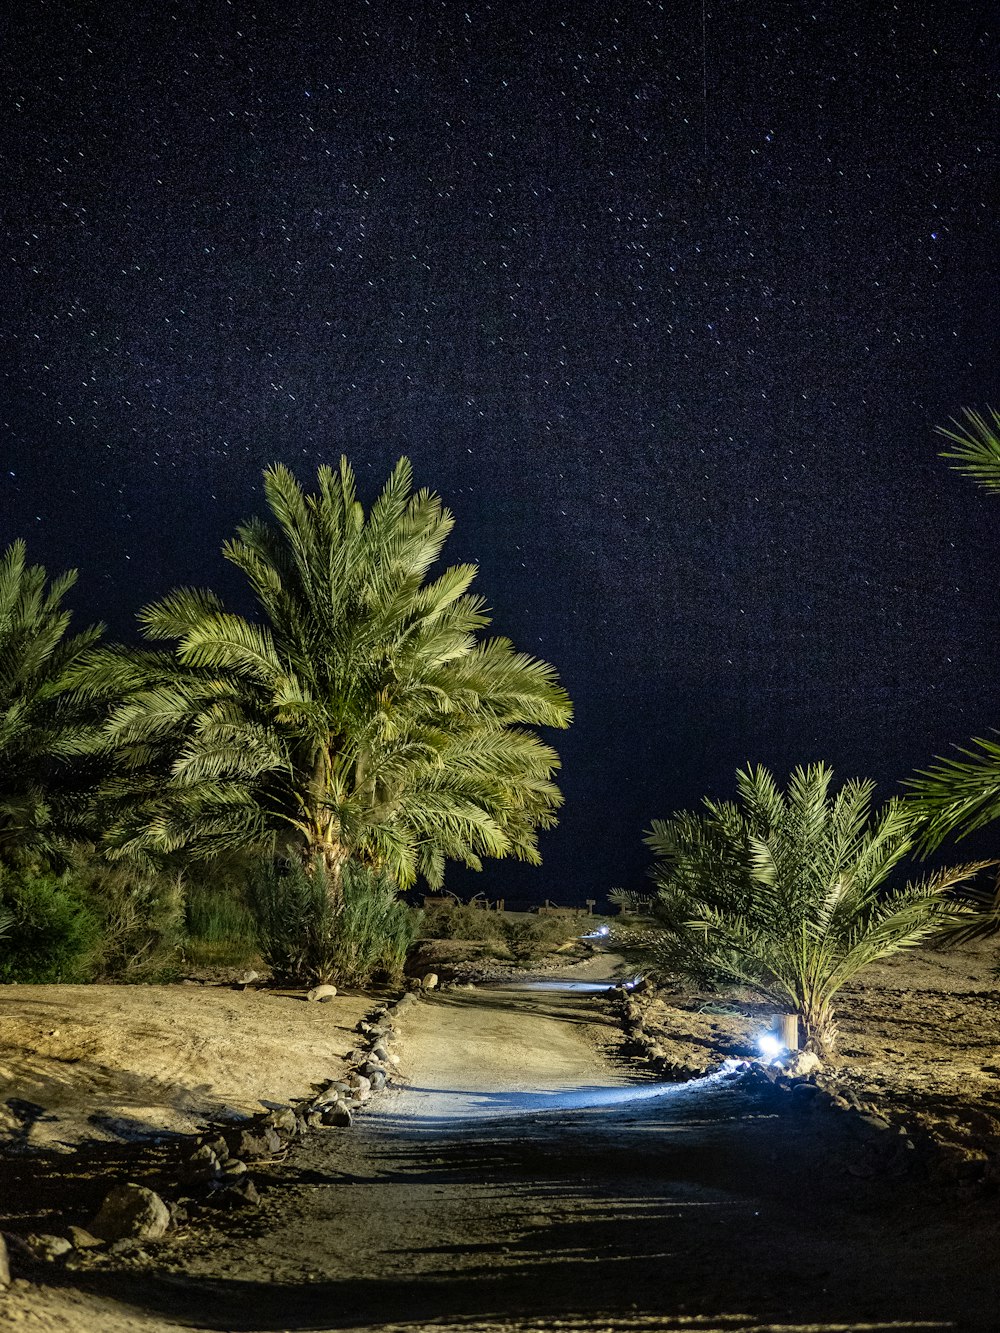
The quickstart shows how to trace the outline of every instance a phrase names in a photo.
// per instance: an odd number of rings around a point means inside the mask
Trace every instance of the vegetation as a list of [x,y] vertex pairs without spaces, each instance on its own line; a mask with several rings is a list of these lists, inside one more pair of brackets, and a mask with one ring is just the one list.
[[87,753],[94,729],[92,715],[71,687],[72,673],[101,635],[98,625],[69,637],[70,612],[62,607],[63,598],[77,579],[73,570],[49,582],[43,567],[27,565],[25,543],[16,540],[0,557],[0,861],[31,861],[43,857],[59,861],[75,839],[86,835],[93,802],[93,780],[88,776],[82,756]]
[[[952,833],[962,837],[1000,818],[1000,740],[980,737],[958,749],[958,758],[938,758],[933,765],[908,783],[910,807],[922,822],[922,845],[926,851],[938,847]],[[952,421],[951,426],[938,431],[954,446],[941,456],[990,492],[1000,492],[1000,415],[994,409],[985,414],[967,409],[963,414],[964,421]],[[987,929],[1000,928],[1000,916],[989,903],[980,922]]]
[[593,919],[581,913],[568,915],[540,915],[483,910],[457,900],[452,903],[435,903],[425,910],[421,935],[430,939],[456,939],[481,942],[498,957],[511,959],[522,965],[529,965],[536,962],[582,932]]
[[410,465],[403,459],[367,515],[356,498],[354,476],[345,459],[337,471],[320,468],[315,494],[305,494],[285,468],[273,467],[264,476],[273,522],[250,521],[223,550],[245,577],[256,600],[259,623],[229,612],[212,591],[179,589],[140,615],[148,637],[174,641],[173,653],[105,651],[93,654],[77,682],[88,697],[123,698],[112,710],[105,741],[129,776],[115,786],[118,816],[110,838],[110,854],[154,861],[181,851],[210,857],[231,849],[292,850],[309,870],[321,862],[333,905],[339,902],[342,871],[350,858],[383,870],[401,887],[413,884],[418,873],[439,886],[449,857],[479,869],[483,858],[511,856],[537,863],[537,830],[553,825],[561,797],[553,780],[559,757],[531,728],[568,725],[571,706],[549,665],[516,652],[507,639],[478,637],[489,622],[482,599],[469,593],[475,567],[455,566],[426,581],[454,522],[436,495],[412,489]]
[[919,882],[891,888],[889,880],[914,845],[913,822],[903,802],[894,799],[880,810],[872,810],[874,783],[852,780],[833,793],[831,771],[822,764],[794,770],[785,793],[763,766],[737,773],[739,803],[704,801],[705,814],[685,813],[654,823],[646,841],[656,855],[652,964],[662,974],[686,975],[701,984],[733,983],[748,986],[783,1010],[799,1015],[808,1047],[827,1056],[836,1046],[835,997],[842,986],[868,965],[960,926],[970,910],[948,897],[947,890],[968,880],[982,865],[942,870]]
[[262,863],[250,879],[249,897],[263,956],[278,977],[297,982],[363,985],[376,976],[398,980],[419,921],[397,897],[395,887],[385,874],[351,861],[343,869],[340,900],[335,904],[328,891],[325,867],[321,861],[310,871],[298,859],[287,862],[272,860]]
[[100,925],[72,878],[23,868],[3,868],[0,872],[0,909],[10,922],[0,948],[0,983],[33,983],[84,982],[93,977],[100,948]]

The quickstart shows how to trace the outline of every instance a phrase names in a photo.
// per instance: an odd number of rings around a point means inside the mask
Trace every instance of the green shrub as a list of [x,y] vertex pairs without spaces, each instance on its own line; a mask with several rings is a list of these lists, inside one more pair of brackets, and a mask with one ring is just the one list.
[[73,884],[98,924],[99,937],[94,956],[94,974],[101,979],[127,982],[171,980],[177,973],[184,918],[182,881],[179,875],[120,864],[110,864],[100,858],[77,852],[64,879]]
[[189,887],[185,903],[186,937],[184,952],[188,962],[202,966],[245,968],[260,962],[260,950],[254,916],[240,896],[232,887],[216,887],[206,883],[194,883]]
[[343,872],[342,902],[336,906],[331,899],[322,865],[308,872],[299,863],[266,862],[251,875],[248,894],[264,958],[277,977],[301,984],[328,983],[363,985],[377,975],[399,977],[417,926],[413,912],[397,899],[395,885],[384,875],[350,862]]
[[9,929],[0,941],[0,983],[38,983],[81,982],[91,978],[100,949],[100,925],[72,877],[26,869],[2,869],[0,873],[0,911],[11,918]]

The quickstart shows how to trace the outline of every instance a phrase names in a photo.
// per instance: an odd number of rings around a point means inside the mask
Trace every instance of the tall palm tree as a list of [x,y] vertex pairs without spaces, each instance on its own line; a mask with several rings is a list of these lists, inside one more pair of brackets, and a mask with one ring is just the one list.
[[180,588],[140,614],[148,638],[174,641],[173,652],[96,654],[79,683],[90,690],[124,689],[127,696],[112,711],[106,737],[132,775],[112,842],[113,855],[161,856],[181,848],[206,856],[233,847],[295,847],[308,865],[320,859],[335,894],[348,856],[384,868],[404,887],[421,874],[438,886],[448,858],[479,869],[483,858],[511,856],[538,863],[537,830],[551,826],[562,798],[554,782],[559,757],[531,728],[568,726],[572,708],[550,665],[516,652],[508,639],[479,637],[489,621],[482,598],[468,592],[476,571],[472,565],[454,565],[429,578],[454,521],[435,494],[412,490],[410,463],[402,458],[367,515],[356,497],[355,476],[344,458],[337,469],[319,468],[316,491],[307,495],[285,467],[273,466],[263,477],[273,521],[250,520],[224,546],[224,555],[246,576],[259,613],[254,621],[229,611],[211,591]]
[[[937,847],[951,834],[964,836],[1000,817],[1000,739],[978,737],[972,740],[967,747],[958,747],[958,757],[940,757],[908,783],[910,807],[922,822],[922,844],[927,851]],[[950,427],[939,429],[939,433],[950,441],[954,447],[941,455],[987,490],[1000,493],[1000,413],[989,408],[985,414],[967,408],[963,414],[964,421],[953,421]]]
[[49,581],[44,567],[27,565],[25,542],[16,540],[0,556],[0,859],[59,855],[84,828],[89,808],[88,782],[80,775],[79,761],[94,730],[93,718],[72,688],[72,671],[84,659],[102,633],[102,626],[93,626],[76,635],[68,636],[71,613],[62,606],[63,599],[76,580],[76,570]]
[[763,766],[737,773],[740,803],[704,801],[705,814],[683,813],[668,821],[656,821],[645,839],[658,858],[652,873],[659,890],[651,908],[657,924],[652,951],[654,966],[665,974],[687,975],[703,983],[721,981],[748,986],[800,1019],[808,1047],[825,1056],[836,1046],[835,997],[843,985],[869,964],[928,941],[966,917],[969,909],[948,899],[945,892],[982,869],[982,864],[941,871],[918,883],[884,887],[913,845],[912,822],[901,800],[872,812],[873,782],[850,781],[834,794],[831,769],[819,764],[794,770],[784,793]]

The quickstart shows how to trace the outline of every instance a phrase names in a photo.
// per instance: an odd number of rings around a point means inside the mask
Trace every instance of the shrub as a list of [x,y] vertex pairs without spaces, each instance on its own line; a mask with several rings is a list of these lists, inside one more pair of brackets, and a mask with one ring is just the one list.
[[410,909],[397,899],[395,885],[386,876],[351,861],[343,870],[342,899],[337,905],[331,900],[323,867],[319,863],[309,872],[297,862],[286,864],[276,861],[263,863],[250,877],[248,896],[264,958],[278,977],[301,984],[328,983],[363,985],[379,974],[394,978],[400,974],[418,923]]
[[98,926],[99,938],[93,955],[94,975],[102,979],[136,982],[172,979],[177,973],[184,918],[182,881],[178,874],[108,862],[77,851],[65,878],[86,903]]
[[185,916],[187,935],[184,945],[184,953],[188,961],[200,966],[247,967],[261,960],[254,915],[233,887],[219,887],[197,882],[189,887],[185,902]]
[[583,919],[579,916],[540,916],[514,917],[503,916],[502,924],[504,936],[511,958],[523,965],[531,965],[581,933]]
[[37,983],[80,982],[91,978],[100,949],[100,925],[71,877],[27,869],[0,869],[0,911],[11,918],[9,929],[0,942],[0,983]]
[[463,904],[457,901],[450,903],[433,903],[424,910],[422,932],[425,938],[440,939],[479,940],[500,945],[504,944],[505,936],[502,914]]

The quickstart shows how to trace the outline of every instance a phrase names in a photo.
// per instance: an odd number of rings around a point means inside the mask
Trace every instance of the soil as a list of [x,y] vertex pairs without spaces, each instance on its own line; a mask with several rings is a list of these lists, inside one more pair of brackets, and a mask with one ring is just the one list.
[[63,1151],[85,1142],[122,1142],[164,1133],[193,1133],[209,1118],[251,1114],[267,1104],[285,1103],[290,1095],[307,1095],[311,1082],[328,1074],[336,1059],[352,1045],[353,1027],[372,1002],[368,996],[339,996],[329,1004],[305,1003],[304,995],[198,984],[125,986],[10,985],[0,987],[0,1146]]
[[[349,1129],[316,1132],[286,1162],[255,1171],[264,1196],[260,1210],[179,1230],[147,1254],[82,1256],[75,1270],[34,1269],[0,1301],[0,1323],[52,1333],[193,1328],[237,1331],[346,1330],[356,1333],[540,1333],[700,1329],[795,1333],[877,1330],[997,1329],[998,1223],[995,1196],[917,1175],[857,1175],[853,1117],[810,1110],[805,1098],[716,1076],[682,1085],[658,1083],[630,1057],[604,991],[610,959],[599,959],[532,982],[438,993],[412,1009],[401,1023],[402,1080]],[[984,1043],[996,995],[987,954],[922,957],[872,976],[847,999],[843,1021],[844,1076],[895,1080],[891,1086],[956,1098],[964,1086],[970,1110],[992,1086]],[[750,1041],[760,1014],[709,1012],[695,997],[669,996],[676,1046],[705,1058]],[[946,1041],[959,1035],[961,1070],[941,1063]],[[904,1056],[937,1057],[922,1079]]]

